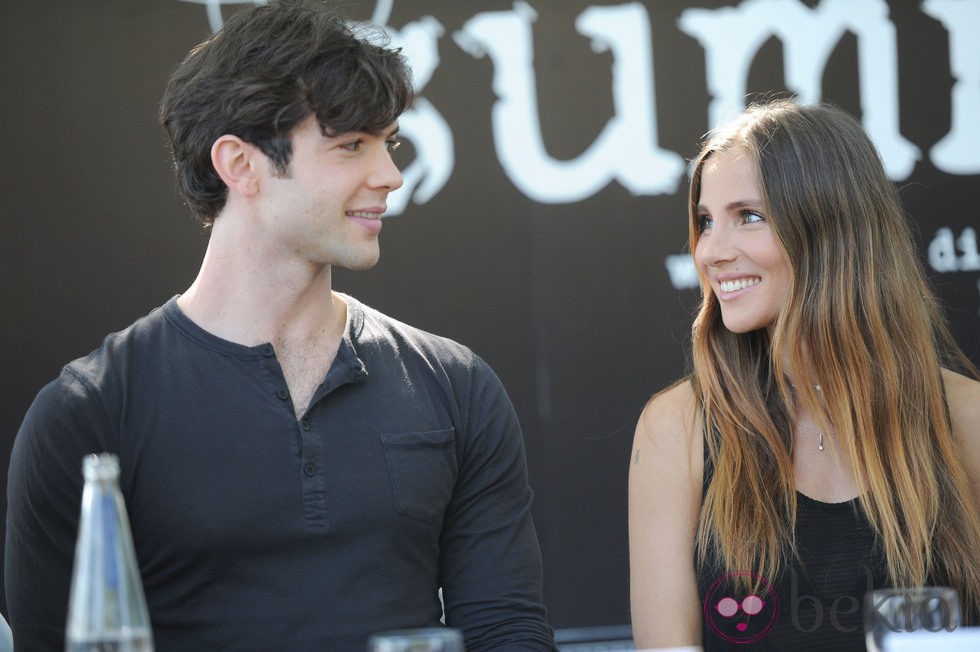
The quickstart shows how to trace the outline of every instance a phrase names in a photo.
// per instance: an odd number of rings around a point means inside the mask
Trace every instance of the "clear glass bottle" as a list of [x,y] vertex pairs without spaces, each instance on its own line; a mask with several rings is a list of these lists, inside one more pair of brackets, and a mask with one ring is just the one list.
[[119,462],[115,455],[104,453],[85,457],[83,463],[84,485],[70,594],[66,632],[66,652],[153,652],[151,627],[141,580],[136,560],[127,513],[119,486]]

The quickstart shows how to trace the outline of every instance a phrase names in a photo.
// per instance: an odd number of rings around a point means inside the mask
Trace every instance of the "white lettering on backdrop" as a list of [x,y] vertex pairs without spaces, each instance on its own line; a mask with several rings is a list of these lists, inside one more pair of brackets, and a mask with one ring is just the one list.
[[[451,175],[455,161],[454,139],[450,126],[433,104],[420,94],[412,107],[403,113],[399,120],[399,136],[408,139],[415,148],[415,159],[402,170],[404,181],[402,189],[391,194],[388,201],[388,215],[397,215],[403,212],[410,198],[420,205],[426,203],[442,189]],[[412,65],[413,85],[417,93],[421,93],[440,63],[438,51],[438,39],[443,33],[443,26],[434,17],[427,16],[406,25],[400,30],[388,29],[392,46],[403,48],[403,53]]]
[[489,55],[493,63],[493,89],[498,98],[493,108],[492,121],[494,140],[498,157],[509,179],[528,197],[543,203],[563,203],[579,201],[594,194],[614,179],[635,195],[654,195],[675,192],[684,169],[683,159],[675,153],[660,149],[657,144],[649,18],[643,6],[637,3],[608,7],[590,7],[576,19],[577,31],[592,38],[593,51],[611,50],[613,57],[613,93],[615,113],[594,143],[576,159],[561,162],[549,156],[545,150],[536,98],[533,45],[530,25],[537,16],[528,3],[516,2],[512,11],[481,13],[469,20],[455,36],[456,43],[473,56]]
[[[980,252],[978,246],[976,231],[971,227],[965,228],[959,237],[954,239],[953,230],[947,227],[939,229],[928,247],[928,257],[930,265],[936,272],[980,271]],[[961,257],[957,255],[956,250],[957,246],[962,253]]]
[[[210,29],[214,32],[218,31],[223,25],[223,16],[221,10],[222,5],[235,5],[246,4],[240,0],[182,0],[180,1],[204,5],[207,13]],[[249,4],[258,5],[268,4],[268,0],[251,0]]]
[[897,45],[894,26],[888,19],[888,6],[884,0],[823,0],[812,10],[796,0],[746,0],[737,6],[713,10],[691,9],[682,12],[679,24],[681,30],[698,39],[705,50],[708,88],[713,97],[709,106],[709,121],[713,126],[733,117],[743,108],[749,70],[758,51],[770,37],[779,37],[785,52],[786,86],[806,104],[820,101],[823,73],[832,51],[848,30],[857,37],[860,97],[864,127],[882,154],[888,174],[894,180],[908,177],[919,157],[919,150],[900,135],[898,128],[899,119]]
[[[538,16],[529,2],[518,0],[511,10],[476,13],[452,37],[458,46],[475,57],[488,56],[493,66],[492,88],[496,96],[491,117],[496,154],[508,179],[528,198],[543,203],[572,203],[587,198],[615,179],[634,195],[659,195],[676,193],[684,171],[682,157],[659,147],[649,12],[640,2],[588,7],[575,20],[576,31],[591,40],[593,50],[612,54],[612,92],[614,113],[592,145],[571,161],[550,157],[544,145],[537,102],[532,24]],[[798,0],[746,0],[736,5],[714,9],[694,8],[683,10],[677,27],[700,43],[705,51],[705,78],[711,96],[707,129],[740,111],[744,100],[748,72],[763,43],[774,36],[783,44],[787,87],[805,103],[821,100],[821,80],[829,57],[846,32],[857,40],[859,94],[865,128],[882,153],[888,175],[896,182],[909,177],[921,151],[899,133],[897,39],[885,0],[822,0],[812,9]],[[414,71],[413,81],[420,96],[415,106],[400,119],[402,134],[415,145],[416,159],[404,170],[405,185],[390,198],[389,215],[401,214],[410,199],[425,204],[446,185],[455,164],[452,129],[441,113],[420,93],[439,67],[438,43],[445,30],[434,16],[425,16],[397,30],[386,26],[394,45],[402,47]],[[980,41],[973,32],[980,21],[980,3],[957,0],[923,0],[921,10],[941,23],[949,33],[950,69],[954,77],[949,132],[928,153],[938,170],[959,175],[980,173],[980,134],[975,117],[980,114]],[[968,227],[956,241],[964,253],[957,259],[951,231],[941,229],[930,247],[930,262],[937,272],[976,270],[975,232]],[[664,260],[673,286],[679,288],[698,285],[690,255],[676,255]],[[180,0],[206,5],[212,30],[221,27],[221,4],[242,4],[228,0]],[[385,25],[390,17],[392,0],[378,0],[373,22]]]
[[980,114],[980,48],[975,30],[980,24],[980,3],[957,0],[926,0],[922,6],[924,12],[940,21],[949,33],[950,51],[950,66],[955,82],[952,93],[951,131],[931,149],[930,157],[937,168],[948,173],[967,175],[980,173],[980,130],[977,126],[977,118]]

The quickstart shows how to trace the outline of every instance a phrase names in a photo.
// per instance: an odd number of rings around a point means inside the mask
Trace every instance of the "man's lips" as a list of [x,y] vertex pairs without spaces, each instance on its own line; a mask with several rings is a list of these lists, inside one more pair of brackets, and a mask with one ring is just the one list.
[[346,213],[349,217],[353,217],[367,219],[379,219],[383,216],[383,211],[363,210],[357,211],[348,211]]
[[382,218],[384,211],[383,207],[346,211],[347,217],[352,221],[358,224],[369,233],[375,235],[379,233],[382,227]]

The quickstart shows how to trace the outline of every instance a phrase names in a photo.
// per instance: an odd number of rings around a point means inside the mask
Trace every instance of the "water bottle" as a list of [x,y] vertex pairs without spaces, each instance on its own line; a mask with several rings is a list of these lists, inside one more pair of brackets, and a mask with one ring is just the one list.
[[119,462],[115,455],[104,453],[83,458],[84,486],[70,593],[66,631],[66,652],[152,652],[153,647],[149,616],[135,555],[127,514],[119,486]]

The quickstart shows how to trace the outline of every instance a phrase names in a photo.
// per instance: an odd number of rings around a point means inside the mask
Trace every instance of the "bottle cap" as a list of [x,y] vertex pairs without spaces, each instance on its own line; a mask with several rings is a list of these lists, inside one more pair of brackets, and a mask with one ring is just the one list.
[[118,458],[115,454],[107,453],[101,453],[88,455],[83,458],[83,475],[86,480],[109,480],[118,478],[120,470]]

